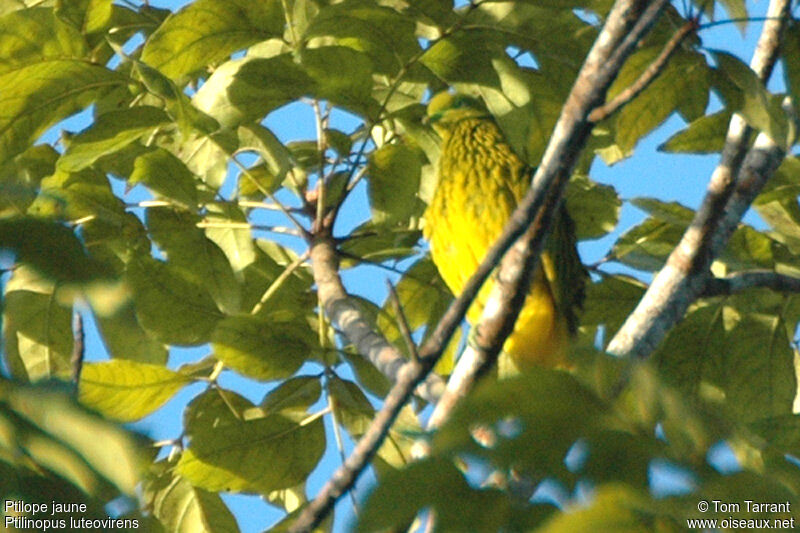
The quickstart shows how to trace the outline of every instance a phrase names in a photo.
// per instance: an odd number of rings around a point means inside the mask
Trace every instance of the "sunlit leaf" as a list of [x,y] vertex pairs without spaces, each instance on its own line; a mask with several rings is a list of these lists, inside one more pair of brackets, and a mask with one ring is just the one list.
[[729,111],[721,111],[711,115],[704,116],[694,121],[684,130],[673,135],[665,142],[658,149],[665,152],[680,153],[713,153],[720,152],[723,147],[731,115]]
[[144,498],[149,504],[151,510],[168,531],[179,533],[238,533],[239,529],[233,515],[218,495],[194,486],[185,479],[173,473],[165,463],[156,463],[153,468],[156,472],[144,485]]
[[144,454],[141,448],[141,440],[80,407],[62,391],[44,386],[36,387],[21,386],[0,379],[0,426],[4,435],[13,436],[11,441],[4,439],[0,442],[0,449],[6,448],[8,457],[14,457],[24,465],[30,463],[53,472],[80,488],[88,495],[110,496],[106,484],[110,484],[125,494],[133,495],[143,472]]
[[211,491],[225,490],[238,492],[247,491],[266,493],[294,486],[303,481],[322,456],[325,448],[325,434],[322,422],[320,418],[302,425],[277,413],[245,421],[241,416],[254,406],[241,396],[227,390],[210,390],[193,400],[186,411],[185,426],[190,445],[183,453],[177,466],[177,471],[195,486]]
[[64,225],[32,217],[0,218],[0,248],[12,252],[19,262],[29,266],[44,276],[58,282],[72,283],[89,281],[107,276],[103,271],[102,267],[88,256],[83,245],[72,230]]
[[299,368],[310,354],[313,334],[306,324],[296,320],[267,320],[262,318],[249,316],[228,317],[218,324],[212,335],[212,345],[217,358],[231,368],[244,375],[262,380],[273,380],[290,376]]
[[83,364],[79,386],[79,399],[81,403],[98,411],[111,418],[123,421],[131,421],[140,419],[158,409],[165,403],[179,390],[191,381],[183,375],[172,371],[163,366],[118,359],[111,361]]
[[131,287],[137,316],[142,327],[157,339],[164,343],[185,345],[198,345],[209,341],[213,330],[219,320],[223,317],[206,288],[189,279],[180,271],[163,262],[147,257],[140,257],[131,260],[127,265],[126,278]]
[[569,181],[565,195],[566,207],[575,224],[576,237],[580,240],[598,238],[610,232],[616,227],[622,203],[613,186],[599,184],[582,175],[574,175]]
[[169,17],[147,41],[142,53],[142,61],[158,69],[171,78],[179,80],[195,72],[204,66],[224,59],[234,52],[254,43],[282,34],[285,21],[280,0],[270,0],[255,3],[244,0],[197,0]]
[[40,7],[11,12],[0,17],[0,74],[16,68],[51,59],[80,58],[87,54],[87,46],[83,38],[73,27],[54,16],[52,9]]
[[13,376],[22,381],[34,381],[54,377],[68,378],[71,372],[71,360],[73,344],[71,307],[65,307],[57,302],[55,283],[42,278],[24,267],[16,269],[5,288],[3,316],[3,347],[6,361]]
[[123,76],[105,68],[81,60],[53,59],[23,66],[0,74],[0,161],[4,161],[22,151],[37,137],[52,125],[87,106],[104,91],[126,84],[128,80]]
[[384,146],[372,153],[368,167],[370,204],[373,212],[373,218],[376,222],[393,221],[403,221],[413,214],[421,215],[424,206],[417,196],[420,181],[421,157],[417,152],[402,144]]
[[76,172],[91,165],[101,157],[119,151],[127,145],[152,132],[160,125],[167,122],[169,118],[163,110],[154,107],[144,106],[138,106],[121,111],[105,113],[97,118],[92,126],[70,140],[67,149],[58,162],[59,168],[69,172]]
[[188,212],[165,207],[154,207],[147,210],[146,221],[153,240],[167,256],[171,266],[182,269],[190,274],[194,282],[206,288],[221,310],[228,314],[238,312],[241,298],[241,289],[227,258],[220,248],[204,234],[203,230],[197,227],[200,218]]

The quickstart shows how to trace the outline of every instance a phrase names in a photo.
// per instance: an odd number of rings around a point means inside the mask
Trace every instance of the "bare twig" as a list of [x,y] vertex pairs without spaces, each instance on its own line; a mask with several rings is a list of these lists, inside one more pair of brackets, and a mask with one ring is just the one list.
[[419,358],[416,345],[413,340],[410,328],[406,316],[404,312],[398,295],[392,283],[387,280],[387,284],[389,295],[391,301],[397,317],[397,324],[399,328],[410,355],[414,360]]
[[[541,208],[545,205],[557,204],[564,184],[591,130],[588,114],[602,101],[607,90],[625,60],[658,17],[668,0],[656,0],[648,6],[646,0],[617,0],[581,70],[565,105],[530,190],[513,214],[503,233],[448,310],[420,351],[419,361],[410,360],[398,370],[396,381],[386,398],[384,404],[342,468],[338,469],[316,497],[305,509],[292,527],[292,531],[309,531],[329,513],[337,499],[349,489],[372,458],[400,410],[407,402],[415,387],[432,369],[484,281],[503,255],[537,217],[537,230],[545,229],[549,226],[553,213]],[[540,252],[545,232],[536,230],[531,243],[526,241],[519,246],[534,257]],[[316,264],[315,254],[334,254],[330,237],[312,243],[312,261]],[[503,291],[500,283],[496,283],[494,292]],[[335,275],[335,263],[327,270]],[[517,278],[525,278],[522,271]]]
[[251,311],[253,315],[257,314],[262,310],[264,305],[294,272],[299,267],[307,260],[310,252],[306,251],[295,259],[293,262],[286,266],[279,276],[274,280],[266,290],[258,302]]
[[[732,117],[720,162],[712,175],[705,198],[693,221],[635,309],[609,344],[608,351],[618,355],[645,357],[651,353],[671,328],[684,315],[689,305],[703,292],[710,262],[724,247],[731,233],[754,197],[783,158],[783,150],[777,146],[764,134],[759,135],[753,148],[747,151],[751,130],[739,114]],[[769,19],[765,24],[750,66],[762,80],[767,80],[779,55],[780,36],[786,23],[790,0],[771,0],[768,10]]]
[[771,271],[766,270],[762,271],[749,271],[732,274],[723,278],[709,278],[702,293],[703,297],[730,295],[752,288],[767,288],[777,292],[800,293],[800,278],[781,274]]
[[73,347],[70,361],[71,369],[71,380],[77,385],[80,379],[85,353],[85,335],[82,316],[80,312],[76,310],[73,315]]

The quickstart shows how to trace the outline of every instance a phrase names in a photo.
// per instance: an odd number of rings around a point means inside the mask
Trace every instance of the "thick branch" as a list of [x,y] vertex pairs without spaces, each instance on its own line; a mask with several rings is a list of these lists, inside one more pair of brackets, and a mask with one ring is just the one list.
[[752,271],[736,273],[723,278],[709,278],[701,296],[708,297],[729,295],[753,288],[767,288],[777,292],[792,293],[800,293],[800,278],[785,275],[768,270],[763,271]]
[[[720,162],[712,175],[705,198],[693,221],[634,311],[608,346],[608,351],[618,355],[645,357],[651,353],[671,328],[685,313],[688,307],[701,293],[704,288],[710,263],[722,249],[752,200],[783,158],[783,151],[762,134],[748,153],[747,148],[750,136],[750,130],[739,115],[733,115]],[[778,56],[780,37],[787,20],[789,0],[771,0],[768,12],[770,19],[765,24],[750,67],[764,80],[768,78]]]
[[[608,88],[625,60],[655,21],[668,0],[657,0],[648,7],[646,0],[617,0],[582,68],[564,107],[530,190],[513,214],[503,233],[446,313],[420,351],[420,360],[407,362],[400,370],[398,377],[383,406],[345,464],[338,470],[304,511],[292,527],[292,531],[309,531],[327,515],[337,499],[350,488],[373,456],[401,408],[408,400],[415,386],[433,366],[463,317],[482,284],[508,248],[523,234],[549,197],[559,198],[563,187],[591,129],[587,116],[603,99]],[[534,257],[538,257],[545,234],[543,230],[532,237],[536,247],[529,241],[520,245]],[[549,228],[553,212],[543,209],[539,228]],[[496,283],[494,292],[501,291],[500,283]],[[511,322],[517,317],[514,312]]]
[[[399,374],[407,359],[380,334],[373,331],[358,305],[348,296],[338,273],[338,260],[333,239],[322,237],[312,243],[310,253],[313,274],[317,287],[319,298],[330,320],[342,331],[359,353],[364,355],[388,378],[393,382],[397,382]],[[437,375],[431,374],[421,383],[416,392],[423,398],[430,402],[436,402],[444,390],[444,381]]]

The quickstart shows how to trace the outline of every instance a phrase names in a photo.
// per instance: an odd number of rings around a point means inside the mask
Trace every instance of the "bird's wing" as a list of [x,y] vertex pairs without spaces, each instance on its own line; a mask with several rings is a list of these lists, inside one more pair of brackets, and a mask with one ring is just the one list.
[[563,204],[557,210],[546,248],[551,260],[552,265],[549,269],[545,264],[545,273],[551,285],[551,290],[559,310],[566,318],[569,331],[574,334],[578,325],[578,319],[577,314],[582,306],[585,294],[585,285],[587,273],[580,260],[577,250],[577,240],[575,235],[574,224]]

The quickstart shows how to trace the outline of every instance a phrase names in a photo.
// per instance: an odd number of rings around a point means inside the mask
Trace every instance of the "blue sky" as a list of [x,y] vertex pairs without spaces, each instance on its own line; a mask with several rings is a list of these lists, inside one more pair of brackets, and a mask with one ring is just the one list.
[[[649,195],[669,202],[673,200],[693,208],[699,205],[712,170],[718,160],[718,156],[680,156],[660,153],[655,149],[671,135],[686,126],[676,114],[639,144],[633,157],[608,168],[598,158],[590,177],[600,182],[613,185],[623,199]],[[187,402],[204,389],[205,385],[197,384],[186,388],[157,413],[131,426],[157,440],[173,438],[179,435],[182,427],[182,411]],[[314,114],[307,104],[293,104],[271,113],[265,122],[282,141],[315,138]],[[281,518],[282,514],[256,497],[227,495],[223,498],[236,516],[243,533],[254,533]],[[703,31],[702,37],[706,47],[725,49],[749,61],[762,24],[754,22],[743,37],[734,24],[720,25]],[[396,279],[383,270],[372,267],[362,267],[343,272],[346,285],[353,293],[381,302],[385,296],[385,278]],[[632,206],[625,204],[618,228],[611,234],[599,240],[581,243],[580,250],[584,262],[590,263],[602,258],[620,234],[642,220],[643,214]],[[365,188],[363,183],[342,211],[339,231],[344,232],[369,217]],[[221,384],[239,392],[256,403],[273,387],[243,378],[231,372],[224,372],[220,380]],[[309,480],[308,494],[314,496],[340,460],[332,441],[321,464]],[[86,319],[87,341],[87,360],[106,360],[107,355],[89,313],[84,313]],[[174,368],[210,353],[208,346],[190,349],[173,349],[170,356],[170,367]],[[90,112],[84,112],[52,129],[43,139],[50,142],[57,137],[61,129],[76,131],[85,127],[90,119]],[[344,530],[353,517],[350,501],[344,498],[337,507],[337,529]],[[762,0],[757,3],[747,2],[752,16],[764,16],[768,2]],[[773,76],[770,88],[775,91],[784,89],[780,66]],[[339,128],[346,131],[354,129],[355,123],[343,114],[333,119],[341,121]],[[188,2],[176,1],[150,1],[151,5],[173,9]],[[745,221],[758,227],[764,226],[755,214],[749,213]],[[359,484],[361,497],[371,480],[365,477]],[[275,217],[264,222],[287,225],[284,220]],[[296,247],[299,242],[286,238],[280,242]],[[719,104],[712,101],[709,112],[715,111]],[[655,479],[667,486],[676,481]],[[345,440],[346,453],[353,444]],[[123,184],[116,183],[117,190],[122,192]],[[327,423],[328,434],[332,436],[329,419]],[[719,13],[717,19],[726,18],[725,13]],[[142,192],[133,190],[133,199]]]

